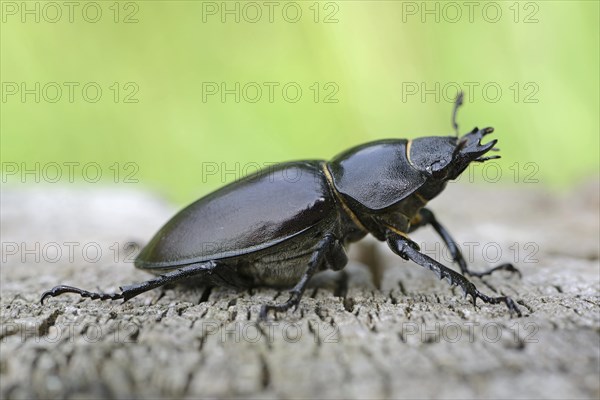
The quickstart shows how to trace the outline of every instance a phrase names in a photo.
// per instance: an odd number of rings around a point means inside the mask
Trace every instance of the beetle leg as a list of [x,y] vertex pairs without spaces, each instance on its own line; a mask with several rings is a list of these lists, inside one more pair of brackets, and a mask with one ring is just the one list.
[[43,293],[40,301],[43,305],[44,300],[49,297],[55,297],[65,293],[74,293],[86,298],[105,300],[113,300],[122,299],[126,301],[142,293],[161,286],[183,280],[187,278],[197,277],[202,274],[212,274],[213,270],[217,265],[215,261],[209,261],[204,263],[188,265],[180,268],[160,275],[153,279],[140,283],[120,287],[122,293],[108,294],[88,291],[70,286],[62,285],[57,286],[50,290]]
[[426,208],[420,210],[419,218],[420,217],[418,225],[416,227],[428,224],[431,225],[442,239],[450,251],[453,258],[453,261],[459,265],[462,274],[472,276],[480,277],[492,274],[494,271],[503,270],[515,273],[520,277],[522,276],[520,271],[510,263],[504,263],[502,264],[482,272],[476,272],[469,269],[460,249],[447,230],[437,220],[432,211]]
[[303,294],[311,278],[318,269],[324,262],[333,269],[337,270],[342,268],[347,262],[345,251],[341,243],[331,234],[326,234],[324,238],[320,240],[309,261],[307,269],[298,283],[290,291],[290,298],[284,303],[273,305],[263,305],[260,312],[259,317],[261,320],[265,320],[270,310],[277,312],[284,312],[293,307],[297,309]]
[[466,297],[470,295],[475,307],[477,298],[482,299],[485,303],[494,304],[505,303],[511,313],[514,312],[521,317],[521,313],[515,302],[508,296],[491,297],[484,294],[479,291],[472,282],[457,272],[445,266],[433,259],[421,253],[417,250],[416,243],[407,238],[392,232],[388,232],[387,237],[387,242],[392,251],[405,259],[410,260],[436,273],[440,279],[447,279],[450,284],[460,286]]

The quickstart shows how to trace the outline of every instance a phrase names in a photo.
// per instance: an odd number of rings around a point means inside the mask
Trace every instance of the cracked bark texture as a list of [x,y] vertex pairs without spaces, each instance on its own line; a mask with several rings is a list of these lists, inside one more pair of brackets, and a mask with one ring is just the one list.
[[[523,318],[511,317],[504,306],[479,304],[477,310],[462,297],[460,289],[452,288],[429,272],[392,254],[383,244],[369,239],[351,249],[352,261],[343,272],[317,274],[297,311],[280,314],[269,323],[255,323],[262,303],[287,299],[287,293],[264,288],[240,292],[227,289],[178,286],[154,290],[124,303],[83,300],[74,295],[64,295],[39,304],[40,293],[58,284],[68,284],[92,290],[115,291],[119,285],[145,280],[149,275],[133,268],[128,242],[145,243],[177,209],[144,192],[105,189],[79,190],[40,186],[28,189],[2,189],[2,227],[0,393],[2,398],[165,398],[169,397],[204,398],[596,398],[600,397],[600,299],[598,179],[562,194],[545,192],[539,185],[506,186],[453,184],[430,205],[461,246],[469,263],[481,271],[489,262],[514,262],[523,274],[522,280],[504,273],[472,281],[484,292],[511,295],[521,306]],[[448,254],[431,229],[425,228],[411,235],[427,254],[449,265]],[[103,253],[96,261],[96,249]]]

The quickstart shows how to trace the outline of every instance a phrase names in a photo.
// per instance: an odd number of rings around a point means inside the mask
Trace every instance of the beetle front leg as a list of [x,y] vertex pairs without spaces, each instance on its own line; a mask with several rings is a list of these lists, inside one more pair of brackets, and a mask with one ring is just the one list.
[[393,232],[388,232],[387,237],[387,242],[391,250],[406,260],[410,260],[428,269],[437,274],[440,279],[447,279],[451,285],[457,285],[461,287],[466,297],[470,295],[475,306],[477,298],[482,299],[485,303],[494,304],[505,303],[511,313],[514,312],[521,317],[521,313],[515,302],[509,296],[490,297],[480,292],[475,285],[462,275],[431,258],[419,252],[417,244],[408,238]]
[[426,208],[420,209],[418,224],[414,228],[428,224],[431,225],[442,239],[448,248],[453,258],[453,261],[459,265],[462,274],[479,277],[489,275],[498,270],[503,270],[515,273],[521,278],[521,272],[510,263],[505,263],[481,272],[476,272],[469,269],[460,249],[456,243],[456,242],[445,228],[444,226],[439,223],[432,211]]
[[284,303],[273,305],[263,305],[260,312],[259,317],[261,320],[265,320],[270,310],[277,312],[284,312],[293,307],[297,309],[303,294],[311,278],[321,265],[325,262],[332,269],[337,270],[342,268],[347,262],[347,257],[344,248],[337,238],[330,234],[326,234],[324,238],[320,240],[312,255],[305,272],[300,280],[290,291],[290,298]]

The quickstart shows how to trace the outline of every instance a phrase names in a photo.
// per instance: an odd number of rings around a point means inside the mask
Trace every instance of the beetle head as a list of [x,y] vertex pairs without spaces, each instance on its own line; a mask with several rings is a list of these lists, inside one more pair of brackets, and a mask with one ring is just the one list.
[[482,145],[481,140],[484,136],[493,132],[493,128],[489,127],[480,130],[477,128],[462,137],[429,137],[419,138],[412,141],[409,151],[409,158],[412,165],[431,179],[437,181],[445,181],[457,178],[468,166],[472,162],[482,162],[491,159],[499,158],[500,156],[495,156],[483,157],[484,154],[491,150],[495,150],[496,139]]

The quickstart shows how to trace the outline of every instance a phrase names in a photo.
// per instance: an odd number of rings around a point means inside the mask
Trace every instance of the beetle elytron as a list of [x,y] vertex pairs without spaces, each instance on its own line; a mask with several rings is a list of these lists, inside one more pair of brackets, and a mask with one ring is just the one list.
[[[425,205],[445,188],[447,181],[458,177],[471,162],[482,162],[499,156],[483,156],[494,149],[497,139],[481,145],[481,138],[493,132],[493,128],[475,129],[459,138],[456,111],[462,103],[462,92],[457,98],[452,116],[456,136],[379,140],[349,149],[330,161],[312,160],[281,163],[265,172],[259,172],[232,183],[196,201],[173,217],[154,237],[135,260],[135,267],[160,275],[146,282],[121,287],[121,293],[111,294],[97,293],[62,285],[43,293],[41,301],[65,293],[74,293],[94,299],[129,299],[139,294],[168,283],[194,279],[206,284],[243,288],[259,286],[292,287],[289,299],[283,304],[263,305],[260,315],[264,319],[269,311],[285,311],[298,305],[312,274],[327,269],[340,270],[348,263],[345,248],[369,233],[381,241],[386,241],[391,250],[403,258],[427,268],[461,288],[476,303],[477,298],[492,304],[505,303],[511,312],[522,315],[515,302],[507,296],[490,297],[480,292],[464,275],[482,276],[501,269],[519,273],[511,264],[503,264],[482,273],[475,273],[468,269],[460,250],[450,235]],[[424,225],[431,225],[447,245],[462,275],[423,254],[407,234]]]

